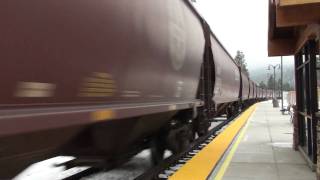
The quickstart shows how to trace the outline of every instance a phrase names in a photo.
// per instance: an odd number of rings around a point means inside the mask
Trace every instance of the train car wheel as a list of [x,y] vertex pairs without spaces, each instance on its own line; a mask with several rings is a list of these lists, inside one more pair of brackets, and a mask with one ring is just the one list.
[[167,141],[168,149],[172,151],[173,154],[175,154],[183,151],[187,149],[192,141],[194,140],[194,132],[191,126],[190,126],[186,124],[178,128],[170,131],[167,137]]
[[151,142],[151,160],[153,165],[157,165],[163,160],[164,156],[164,154],[166,147],[162,140],[159,138],[157,138]]
[[194,123],[195,123],[195,130],[193,131],[197,132],[197,133],[199,137],[204,135],[207,134],[208,130],[210,126],[210,124],[206,117],[204,116],[206,115],[200,114],[197,118]]

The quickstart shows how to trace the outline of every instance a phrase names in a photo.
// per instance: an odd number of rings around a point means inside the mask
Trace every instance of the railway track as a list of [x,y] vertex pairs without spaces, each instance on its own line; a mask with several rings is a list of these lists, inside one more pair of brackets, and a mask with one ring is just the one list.
[[[215,118],[215,119],[211,121],[218,124],[210,129],[207,135],[197,138],[190,146],[187,150],[178,154],[170,156],[157,166],[148,169],[143,173],[135,178],[131,176],[131,179],[141,180],[162,179],[167,179],[173,174],[177,171],[189,160],[206,146],[219,134],[223,131],[223,129],[227,127],[229,123],[233,121],[241,112],[228,119],[224,117]],[[63,179],[66,180],[87,179],[93,175],[101,172],[105,172],[110,168],[101,166],[99,167],[88,167],[88,168]],[[94,179],[100,179],[99,178],[92,178]]]

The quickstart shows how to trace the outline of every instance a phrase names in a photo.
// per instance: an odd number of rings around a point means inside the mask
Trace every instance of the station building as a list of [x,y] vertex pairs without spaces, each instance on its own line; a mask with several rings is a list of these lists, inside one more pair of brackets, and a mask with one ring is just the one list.
[[320,179],[320,125],[319,121],[320,115],[319,109],[320,85],[320,60],[319,56],[320,42],[320,0],[269,0],[269,19],[268,42],[268,50],[269,56],[285,56],[294,55],[296,100],[296,105],[294,113],[294,147],[302,153],[307,160],[310,167],[317,171],[317,178]]

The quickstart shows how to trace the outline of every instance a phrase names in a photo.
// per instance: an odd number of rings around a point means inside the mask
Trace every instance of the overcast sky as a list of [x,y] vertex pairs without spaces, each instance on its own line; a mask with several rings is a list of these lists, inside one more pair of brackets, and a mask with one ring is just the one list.
[[[193,3],[200,13],[206,20],[209,23],[212,30],[228,51],[233,57],[236,55],[236,51],[239,50],[243,51],[245,55],[249,70],[258,67],[265,67],[267,68],[268,64],[275,64],[280,63],[280,57],[269,58],[267,52],[267,43],[268,35],[267,37],[268,25],[268,0],[197,0],[197,2]],[[293,64],[293,57],[284,57],[284,64]]]

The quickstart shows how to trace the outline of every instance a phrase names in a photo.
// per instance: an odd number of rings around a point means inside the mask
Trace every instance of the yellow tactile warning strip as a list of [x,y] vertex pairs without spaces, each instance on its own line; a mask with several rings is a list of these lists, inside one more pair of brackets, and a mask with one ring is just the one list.
[[223,163],[217,173],[215,177],[214,176],[214,180],[221,180],[223,177],[233,157],[237,148],[239,145],[248,127],[248,122],[243,129],[242,127],[242,129],[239,134],[234,143],[230,151],[227,155]]
[[251,115],[254,111],[257,105],[253,105],[248,109],[240,116],[235,120],[222,132],[211,142],[190,160],[168,179],[172,180],[205,180],[210,174],[213,169],[218,163],[220,159],[228,148],[231,143],[240,130],[245,124]]

